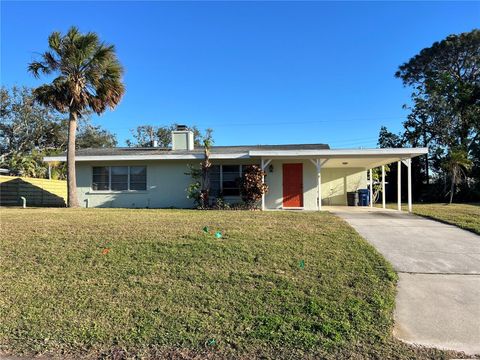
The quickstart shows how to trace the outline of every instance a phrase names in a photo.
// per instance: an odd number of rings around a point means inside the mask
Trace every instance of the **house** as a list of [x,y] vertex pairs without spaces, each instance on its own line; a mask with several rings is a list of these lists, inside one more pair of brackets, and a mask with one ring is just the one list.
[[[396,162],[401,170],[402,164],[406,164],[409,179],[408,196],[411,211],[411,158],[427,153],[427,148],[351,149],[331,149],[327,144],[300,144],[294,145],[218,146],[211,147],[211,198],[222,196],[226,202],[240,202],[239,182],[244,166],[254,164],[260,165],[266,173],[265,181],[269,188],[268,193],[263,196],[261,207],[266,210],[287,209],[321,210],[322,205],[347,205],[347,192],[368,187],[367,172],[372,169]],[[193,133],[183,126],[179,126],[172,134],[172,148],[106,148],[78,150],[76,154],[76,171],[79,201],[82,206],[89,207],[166,208],[191,208],[194,202],[186,197],[186,189],[192,180],[188,173],[190,164],[199,167],[204,155],[204,148],[194,146]],[[45,162],[66,161],[66,155],[44,157]]]

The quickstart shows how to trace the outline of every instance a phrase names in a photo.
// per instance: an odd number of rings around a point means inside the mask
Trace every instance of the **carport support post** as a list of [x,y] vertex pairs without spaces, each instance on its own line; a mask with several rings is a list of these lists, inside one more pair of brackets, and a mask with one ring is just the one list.
[[[261,159],[262,178],[262,184],[266,183],[265,182],[265,177],[264,173],[266,168],[272,160],[272,159],[265,161],[262,157]],[[262,203],[261,207],[262,211],[265,210],[265,193],[262,193]]]
[[323,160],[323,163],[320,158],[313,160],[314,159],[310,159],[310,160],[315,166],[317,170],[317,210],[320,211],[322,210],[322,201],[321,196],[322,192],[321,187],[321,169],[324,164],[329,160],[327,159]]
[[386,200],[385,183],[385,167],[386,166],[382,165],[382,200],[382,208],[385,209],[386,207]]
[[320,211],[322,210],[321,191],[321,165],[322,167],[321,161],[320,159],[316,159],[317,175],[317,210]]
[[370,194],[370,207],[373,207],[373,180],[372,169],[369,169],[369,176]]
[[410,158],[406,160],[407,165],[408,179],[408,210],[411,214],[412,210],[412,184],[411,165],[411,158]]
[[401,163],[402,165],[401,161],[398,161],[397,164],[398,168],[397,175],[397,203],[398,211],[401,211]]

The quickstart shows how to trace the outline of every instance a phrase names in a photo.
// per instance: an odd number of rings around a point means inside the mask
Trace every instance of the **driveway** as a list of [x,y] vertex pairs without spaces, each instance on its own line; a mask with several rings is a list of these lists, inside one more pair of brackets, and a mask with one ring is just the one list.
[[480,236],[452,226],[403,212],[373,208],[327,207],[326,209],[344,219],[378,250],[393,266],[399,275],[398,292],[396,302],[394,335],[407,342],[428,346],[463,351],[470,354],[480,354]]

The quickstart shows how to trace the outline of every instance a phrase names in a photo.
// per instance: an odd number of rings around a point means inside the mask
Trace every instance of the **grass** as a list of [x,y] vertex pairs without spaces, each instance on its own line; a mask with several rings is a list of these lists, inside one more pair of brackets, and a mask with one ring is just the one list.
[[[413,204],[413,213],[426,217],[453,225],[455,225],[463,229],[468,230],[480,235],[480,203],[462,204],[430,203],[432,204]],[[387,208],[397,208],[397,204],[387,204]],[[402,203],[402,209],[407,211],[407,205]]]
[[[448,358],[447,352],[409,346],[393,339],[391,335],[396,276],[390,265],[346,223],[329,213],[157,210],[97,209],[2,209],[0,239],[0,351],[18,354],[52,354],[64,357],[109,357],[118,359],[126,357],[215,358],[408,358]],[[205,226],[222,231],[223,238],[218,239],[202,230]]]

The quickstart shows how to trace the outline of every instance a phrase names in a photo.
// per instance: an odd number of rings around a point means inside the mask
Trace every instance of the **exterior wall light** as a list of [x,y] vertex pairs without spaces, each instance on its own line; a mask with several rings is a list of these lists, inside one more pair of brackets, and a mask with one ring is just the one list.
[[273,164],[270,164],[268,168],[270,173],[273,173],[274,169]]

